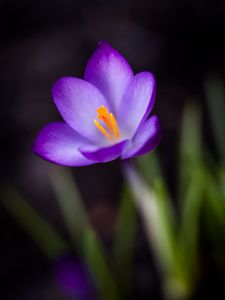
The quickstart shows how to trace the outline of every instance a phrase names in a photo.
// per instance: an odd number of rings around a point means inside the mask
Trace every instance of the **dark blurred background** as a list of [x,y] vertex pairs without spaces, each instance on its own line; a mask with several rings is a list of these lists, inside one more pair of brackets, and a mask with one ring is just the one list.
[[[3,185],[10,183],[18,189],[30,202],[34,208],[52,224],[69,240],[47,176],[51,164],[40,159],[31,152],[31,145],[37,133],[42,126],[60,118],[51,98],[51,88],[55,80],[63,76],[73,76],[82,77],[86,62],[94,50],[99,40],[106,40],[115,48],[125,56],[135,71],[149,70],[157,76],[157,101],[154,110],[159,116],[163,131],[163,138],[158,150],[171,193],[175,193],[177,144],[183,106],[190,100],[198,102],[203,109],[204,137],[209,146],[214,151],[203,87],[205,79],[211,74],[219,74],[223,79],[225,74],[225,1],[191,0],[187,1],[169,0],[123,0],[119,1],[101,0],[41,0],[37,1],[21,0],[1,0],[0,5],[0,45],[1,127],[1,178]],[[27,300],[44,299],[66,299],[56,286],[52,278],[51,265],[36,245],[1,205],[0,208],[0,300],[18,299]],[[107,164],[74,169],[73,172],[92,223],[109,249],[112,240],[118,204],[123,182],[118,161]],[[159,298],[159,278],[156,266],[146,242],[141,224],[139,224],[135,247],[136,275],[133,294],[135,299]],[[214,268],[213,262],[208,260],[205,267],[205,272],[196,292],[198,298],[207,294],[216,297],[223,290],[224,274]]]

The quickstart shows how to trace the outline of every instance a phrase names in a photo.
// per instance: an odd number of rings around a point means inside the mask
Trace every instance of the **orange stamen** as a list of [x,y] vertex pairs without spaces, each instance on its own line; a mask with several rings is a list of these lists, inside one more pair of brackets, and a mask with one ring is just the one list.
[[101,107],[97,109],[98,116],[97,117],[105,123],[108,128],[111,133],[112,131],[112,125],[110,119],[110,114],[106,107],[105,106],[101,106]]
[[99,129],[102,134],[106,136],[109,140],[112,140],[112,137],[111,136],[99,122],[95,119],[94,122],[95,126]]
[[109,140],[115,140],[119,138],[120,137],[120,133],[119,128],[117,124],[116,120],[113,114],[109,112],[107,108],[103,105],[97,109],[97,117],[98,119],[103,121],[105,124],[108,130],[108,132],[95,118],[94,122],[95,126],[99,129],[102,134],[106,136]]
[[117,140],[120,136],[120,134],[118,126],[114,116],[111,112],[110,115],[110,119],[111,121],[113,134]]

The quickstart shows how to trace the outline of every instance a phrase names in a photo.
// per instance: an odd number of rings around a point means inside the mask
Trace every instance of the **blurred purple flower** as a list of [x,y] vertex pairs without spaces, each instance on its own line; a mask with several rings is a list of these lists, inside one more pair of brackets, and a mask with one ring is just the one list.
[[95,291],[87,269],[80,262],[76,261],[70,256],[62,256],[55,262],[54,269],[55,280],[62,291],[66,294],[74,298],[72,299],[91,300],[96,299],[95,295]]
[[66,77],[57,81],[53,87],[52,95],[55,103],[59,111],[65,122],[57,122],[49,124],[41,130],[37,138],[33,147],[33,151],[40,156],[45,159],[58,164],[70,166],[81,166],[110,161],[120,157],[123,159],[144,154],[152,150],[158,145],[161,135],[159,122],[157,116],[153,116],[147,119],[154,105],[155,99],[155,81],[153,75],[148,72],[142,72],[134,75],[130,66],[123,56],[114,49],[107,43],[103,41],[99,43],[94,53],[88,62],[85,71],[84,80],[73,77]]

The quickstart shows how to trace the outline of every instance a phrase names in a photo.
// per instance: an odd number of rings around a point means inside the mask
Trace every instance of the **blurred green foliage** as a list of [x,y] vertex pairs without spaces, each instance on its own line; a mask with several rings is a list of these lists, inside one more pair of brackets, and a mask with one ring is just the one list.
[[[162,251],[157,251],[158,260],[163,271],[163,276],[166,298],[177,299],[188,299],[194,291],[196,285],[200,275],[199,264],[199,260],[200,222],[203,221],[209,230],[208,234],[217,249],[216,253],[220,252],[220,258],[224,257],[220,263],[225,263],[225,259],[223,254],[225,242],[223,238],[225,231],[225,200],[224,185],[225,138],[223,131],[225,127],[225,91],[223,83],[218,77],[209,77],[205,85],[210,118],[215,141],[219,156],[218,161],[215,161],[209,150],[203,141],[202,131],[201,111],[194,101],[190,101],[184,111],[183,120],[181,129],[180,148],[178,162],[178,183],[176,187],[178,206],[176,213],[174,213],[174,207],[175,201],[171,202],[169,195],[169,191],[166,185],[166,180],[162,174],[158,158],[153,153],[137,159],[138,167],[143,178],[139,178],[139,180],[144,180],[149,190],[149,202],[151,197],[150,193],[154,195],[155,202],[159,212],[157,221],[158,229],[162,232],[166,232],[167,237],[161,237],[160,242],[155,239],[151,247],[162,248]],[[170,263],[165,263],[165,257],[169,258]],[[157,192],[160,185],[163,193]],[[168,257],[169,249],[172,249],[170,257]],[[162,200],[167,204],[162,207]]]

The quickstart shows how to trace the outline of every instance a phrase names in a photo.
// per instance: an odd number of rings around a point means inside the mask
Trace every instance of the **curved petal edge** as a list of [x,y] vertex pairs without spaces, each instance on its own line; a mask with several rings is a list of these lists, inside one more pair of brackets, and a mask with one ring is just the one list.
[[152,116],[139,128],[135,136],[128,146],[124,151],[121,157],[123,159],[139,156],[144,154],[155,149],[158,145],[161,139],[161,129],[158,118],[157,116]]
[[77,149],[83,145],[87,145],[88,141],[82,137],[66,124],[62,122],[55,122],[47,125],[40,131],[32,147],[33,152],[39,156],[46,160],[60,165],[71,166],[82,166],[89,165],[95,163],[82,155]]
[[81,147],[79,150],[85,157],[91,160],[93,160],[97,162],[107,162],[115,159],[119,157],[127,145],[129,141],[128,140],[124,140],[114,145],[99,148],[101,147],[91,146]]

